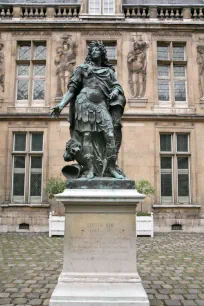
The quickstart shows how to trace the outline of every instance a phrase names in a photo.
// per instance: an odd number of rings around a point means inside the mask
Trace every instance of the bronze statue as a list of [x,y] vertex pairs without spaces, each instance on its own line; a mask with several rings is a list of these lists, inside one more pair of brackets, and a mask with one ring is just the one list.
[[51,116],[57,118],[60,114],[63,108],[70,103],[69,117],[71,138],[67,143],[64,158],[65,161],[71,161],[76,160],[78,163],[77,168],[79,172],[77,176],[84,177],[91,179],[95,176],[101,177],[106,176],[110,176],[121,180],[125,177],[122,171],[117,165],[117,156],[121,143],[122,136],[121,129],[121,117],[123,113],[125,104],[125,98],[123,90],[115,78],[114,69],[108,60],[105,46],[102,42],[94,41],[88,45],[88,54],[86,58],[85,63],[77,67],[72,75],[68,84],[68,90],[60,103],[55,106],[52,110]]

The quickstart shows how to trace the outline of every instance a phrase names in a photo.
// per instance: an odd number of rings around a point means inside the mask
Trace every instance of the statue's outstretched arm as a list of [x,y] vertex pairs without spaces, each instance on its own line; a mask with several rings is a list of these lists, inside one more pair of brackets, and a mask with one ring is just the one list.
[[75,95],[74,90],[75,89],[71,87],[66,93],[63,98],[61,102],[56,105],[56,106],[52,108],[52,111],[50,115],[53,118],[58,118],[61,112],[65,106],[69,104],[74,97]]

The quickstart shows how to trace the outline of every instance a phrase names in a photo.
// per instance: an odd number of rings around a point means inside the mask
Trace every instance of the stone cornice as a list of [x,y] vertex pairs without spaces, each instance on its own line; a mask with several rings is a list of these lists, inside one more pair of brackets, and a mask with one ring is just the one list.
[[[137,114],[139,113],[135,113],[127,114],[127,113],[123,115],[123,121],[164,121],[162,120],[169,121],[180,121],[197,122],[204,121],[204,114],[157,114],[143,113]],[[14,121],[25,120],[30,121],[31,119],[35,121],[36,120],[42,120],[52,121],[56,120],[49,117],[49,113],[39,114],[41,113],[32,113],[28,114],[22,113],[21,114],[17,113],[13,113],[11,114],[0,114],[0,121],[7,121],[9,120]],[[58,120],[65,121],[67,121],[68,114],[62,114]]]

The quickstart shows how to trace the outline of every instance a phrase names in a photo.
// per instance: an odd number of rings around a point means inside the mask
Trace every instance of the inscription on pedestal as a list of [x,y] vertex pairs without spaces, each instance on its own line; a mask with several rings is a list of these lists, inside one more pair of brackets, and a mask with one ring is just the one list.
[[65,243],[65,256],[70,259],[64,264],[64,271],[69,272],[133,272],[132,268],[134,265],[136,271],[135,229],[134,214],[122,214],[117,216],[117,217],[112,214],[73,214],[68,216],[66,227],[66,234],[65,239],[67,243]]

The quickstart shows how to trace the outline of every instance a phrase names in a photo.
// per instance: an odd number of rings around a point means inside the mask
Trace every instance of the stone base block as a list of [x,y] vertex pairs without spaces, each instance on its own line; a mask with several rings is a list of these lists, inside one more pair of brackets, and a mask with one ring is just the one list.
[[[121,181],[114,182],[109,178],[109,183],[105,180],[99,180],[100,186],[115,186],[115,189],[87,189],[83,188],[75,189],[66,189],[63,193],[56,196],[57,201],[61,201],[65,206],[65,229],[63,270],[61,274],[57,285],[52,295],[49,306],[82,306],[106,306],[120,306],[130,305],[141,306],[149,306],[148,298],[142,285],[141,280],[137,272],[136,257],[136,232],[135,217],[136,205],[144,199],[144,195],[140,194],[134,189],[129,189],[126,187],[131,187],[131,181],[122,180],[127,189],[117,189],[118,185]],[[90,182],[79,181],[78,185],[89,186]]]
[[[85,279],[84,277],[76,277],[75,282],[70,280],[74,279],[70,277],[67,283],[66,280],[66,276],[65,279],[62,272],[60,279],[52,295],[49,306],[81,306],[82,304],[85,306],[90,306],[94,305],[101,306],[114,306],[118,305],[123,306],[129,305],[142,306],[149,306],[149,302],[147,296],[141,283],[141,281],[138,275],[133,280],[126,276],[106,276],[101,279],[97,275],[93,275]],[[64,281],[60,281],[61,278],[64,278]]]

